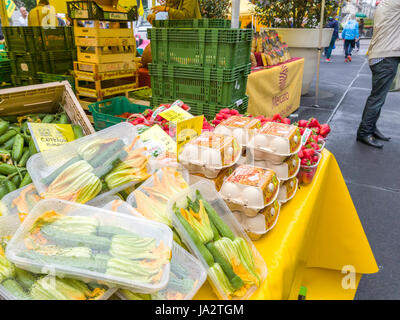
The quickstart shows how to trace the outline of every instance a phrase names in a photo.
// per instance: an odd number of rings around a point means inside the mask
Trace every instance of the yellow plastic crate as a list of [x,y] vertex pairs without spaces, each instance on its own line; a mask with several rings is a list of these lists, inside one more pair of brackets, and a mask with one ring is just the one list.
[[125,70],[108,72],[100,73],[95,73],[80,71],[74,71],[74,75],[77,80],[80,81],[101,81],[106,80],[123,78],[136,76],[137,70],[135,69],[131,69],[133,70]]
[[99,74],[97,73],[100,73],[117,71],[128,70],[136,70],[137,68],[137,64],[136,62],[131,60],[127,60],[127,61],[111,63],[107,63],[101,64],[84,62],[78,61],[74,62],[74,70],[77,71],[82,71],[87,72]]
[[104,38],[127,38],[134,37],[134,33],[132,28],[125,27],[118,22],[110,22],[107,29],[103,27],[102,22],[98,21],[94,21],[93,27],[86,27],[88,26],[83,27],[79,25],[77,20],[74,20],[74,37],[81,37]]
[[133,61],[135,58],[135,53],[136,49],[135,46],[128,46],[124,47],[118,46],[120,47],[90,47],[95,48],[94,52],[92,51],[85,51],[80,47],[77,48],[77,58],[79,62],[85,62],[102,64],[105,63],[111,63],[127,61]]
[[75,42],[76,46],[93,47],[115,46],[132,46],[136,45],[136,41],[134,37],[132,36],[130,37],[107,37],[103,38],[95,37],[75,37]]

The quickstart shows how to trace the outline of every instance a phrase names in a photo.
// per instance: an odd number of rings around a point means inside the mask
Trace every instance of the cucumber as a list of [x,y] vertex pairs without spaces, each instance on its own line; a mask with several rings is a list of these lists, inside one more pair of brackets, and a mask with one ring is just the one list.
[[11,150],[13,146],[15,140],[15,136],[13,137],[4,143],[2,147],[7,150]]
[[73,125],[73,130],[75,138],[76,141],[78,139],[84,137],[84,135],[82,127],[79,125]]
[[25,150],[23,154],[18,163],[18,166],[21,167],[25,167],[28,159],[29,159],[30,155],[30,151],[29,150]]
[[7,188],[6,188],[4,184],[1,184],[0,187],[0,200],[7,194],[8,194]]
[[234,289],[237,290],[243,286],[244,286],[244,282],[243,281],[240,277],[235,274],[229,262],[225,260],[225,258],[219,253],[217,248],[215,247],[214,243],[210,242],[210,243],[206,244],[206,246],[214,258],[215,262],[219,264],[224,272],[227,276]]
[[21,182],[19,186],[19,188],[21,188],[31,183],[32,183],[32,179],[29,173],[30,172],[27,172]]
[[16,172],[17,172],[17,168],[11,165],[5,163],[1,163],[0,166],[0,174],[7,175],[7,176]]
[[30,155],[33,155],[37,153],[38,152],[35,145],[33,138],[31,138],[29,142],[29,147]]
[[31,300],[31,298],[24,290],[20,284],[16,281],[12,279],[6,279],[2,284],[2,286],[14,296],[18,300]]
[[52,123],[54,121],[55,117],[54,115],[50,114],[48,115],[47,115],[42,119],[42,123]]
[[0,121],[0,136],[7,132],[7,131],[9,127],[9,123],[5,121]]
[[16,132],[18,131],[14,129],[10,130],[7,131],[7,132],[0,136],[0,145],[5,143],[10,139],[19,133],[20,132]]
[[66,247],[88,247],[95,250],[104,251],[108,250],[111,246],[111,240],[106,238],[92,235],[81,235],[75,234],[68,232],[63,231],[50,225],[46,225],[41,228],[41,232],[45,238],[59,246]]

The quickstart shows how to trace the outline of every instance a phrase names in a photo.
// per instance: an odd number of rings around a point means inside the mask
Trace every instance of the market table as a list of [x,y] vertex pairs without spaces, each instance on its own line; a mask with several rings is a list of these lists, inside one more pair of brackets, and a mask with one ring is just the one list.
[[289,115],[299,108],[301,93],[304,68],[304,58],[293,58],[287,62],[271,67],[267,67],[259,69],[254,69],[248,78],[247,87],[247,94],[249,98],[248,113],[255,115],[263,115],[267,117],[271,117],[278,112],[285,117]]
[[[307,287],[307,299],[353,299],[355,295],[362,274],[369,274],[378,272],[378,267],[339,167],[334,156],[328,151],[324,149],[320,164],[312,184],[305,186],[301,186],[293,200],[283,206],[276,227],[259,240],[254,243],[267,264],[268,272],[267,278],[251,299],[297,299],[301,285]],[[217,299],[207,281],[194,299]],[[356,272],[353,274],[342,273],[343,270]]]

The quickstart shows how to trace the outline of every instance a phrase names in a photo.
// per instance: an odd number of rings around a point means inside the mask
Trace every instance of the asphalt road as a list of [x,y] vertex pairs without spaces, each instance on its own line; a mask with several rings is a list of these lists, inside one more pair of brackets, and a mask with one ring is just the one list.
[[323,57],[321,64],[320,96],[318,109],[311,107],[315,101],[314,91],[302,97],[300,109],[296,113],[302,119],[315,116],[322,122],[329,120],[332,128],[327,147],[335,156],[340,166],[347,185],[380,269],[377,274],[363,276],[356,295],[356,299],[400,299],[400,218],[396,215],[400,214],[400,173],[399,169],[400,149],[400,92],[389,93],[378,124],[382,132],[392,137],[392,141],[385,144],[383,150],[379,150],[368,147],[356,142],[356,133],[366,100],[369,96],[371,85],[371,75],[365,54],[368,47],[368,41],[364,40],[360,52],[353,55],[353,62],[345,64],[341,42],[339,42],[332,58],[333,62],[325,63]]

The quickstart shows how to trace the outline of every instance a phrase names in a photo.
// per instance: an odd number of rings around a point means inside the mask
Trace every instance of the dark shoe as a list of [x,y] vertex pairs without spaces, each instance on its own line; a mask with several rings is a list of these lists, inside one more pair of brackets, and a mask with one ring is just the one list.
[[375,133],[374,131],[373,136],[377,139],[384,141],[390,141],[391,139],[391,137],[387,137],[382,134],[379,130],[379,129],[376,128]]
[[378,142],[376,140],[373,135],[366,135],[368,136],[357,137],[357,141],[361,141],[360,142],[372,147],[379,148],[383,148],[383,144],[381,144]]

